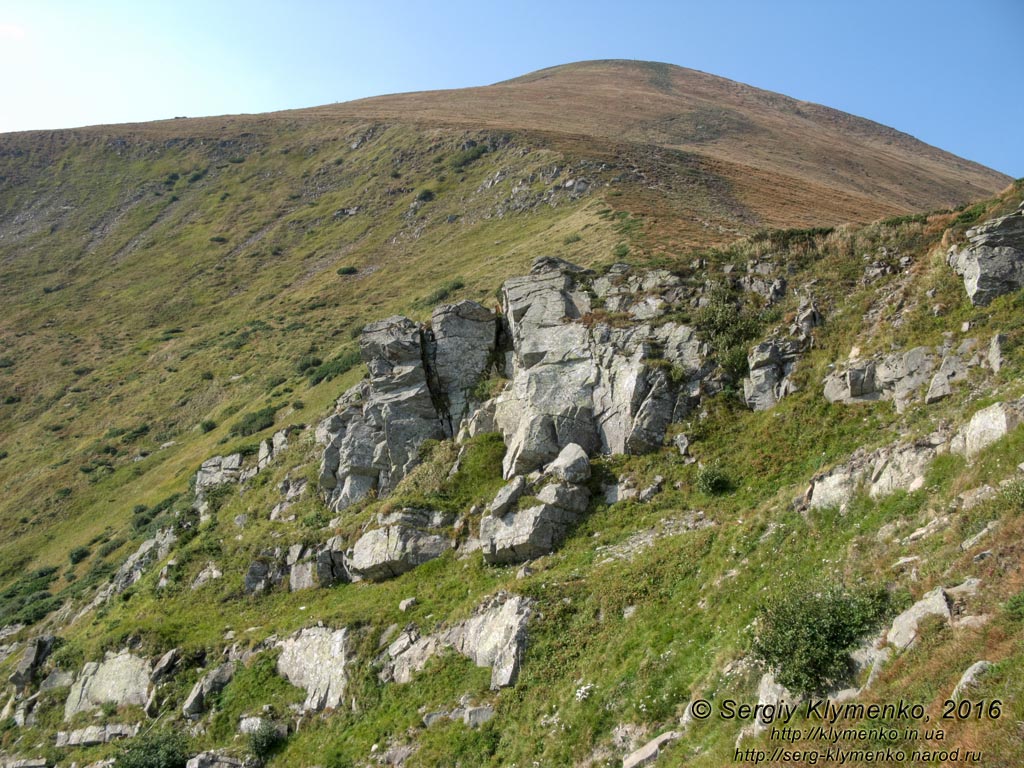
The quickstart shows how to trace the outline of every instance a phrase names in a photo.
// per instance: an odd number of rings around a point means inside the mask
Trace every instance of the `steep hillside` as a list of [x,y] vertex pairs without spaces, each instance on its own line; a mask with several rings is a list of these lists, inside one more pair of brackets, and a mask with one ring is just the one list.
[[[121,752],[127,766],[161,733],[186,733],[181,749],[258,756],[272,765],[612,765],[658,732],[681,730],[662,762],[730,763],[743,722],[693,719],[693,700],[773,701],[753,641],[773,602],[804,583],[864,609],[859,643],[926,594],[947,613],[900,631],[918,646],[894,649],[857,700],[911,697],[936,715],[962,671],[980,658],[994,663],[977,696],[1004,702],[1004,717],[950,724],[950,741],[987,750],[991,765],[1017,765],[1024,751],[1012,723],[1024,718],[1014,667],[1021,661],[1019,590],[1021,341],[1019,215],[967,238],[968,227],[1014,212],[1024,195],[1019,182],[983,202],[947,208],[994,192],[1005,179],[877,125],[682,69],[608,61],[558,68],[479,90],[391,97],[297,112],[0,136],[0,674],[14,677],[0,717],[0,753],[84,765]],[[769,743],[752,733],[743,748]]]

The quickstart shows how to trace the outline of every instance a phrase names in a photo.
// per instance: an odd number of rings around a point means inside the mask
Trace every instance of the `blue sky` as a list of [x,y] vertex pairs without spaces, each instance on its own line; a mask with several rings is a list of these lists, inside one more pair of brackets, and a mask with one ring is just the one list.
[[385,93],[488,84],[556,64],[588,59],[623,58],[671,62],[843,110],[898,128],[923,140],[1016,177],[1024,176],[1024,155],[1019,131],[1024,123],[1021,41],[1024,36],[1024,0],[898,0],[675,2],[487,2],[327,1],[181,0],[172,3],[138,0],[7,0],[0,4],[0,132],[303,107]]

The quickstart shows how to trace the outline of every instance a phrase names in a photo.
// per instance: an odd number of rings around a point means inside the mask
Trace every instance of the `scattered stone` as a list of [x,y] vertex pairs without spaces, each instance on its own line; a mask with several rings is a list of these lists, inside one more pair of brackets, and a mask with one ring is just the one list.
[[664,479],[661,475],[657,475],[653,480],[652,484],[640,492],[637,498],[640,503],[646,503],[650,501],[663,490]]
[[222,578],[223,574],[211,560],[207,565],[196,577],[191,586],[191,590],[197,590],[208,582]]
[[418,604],[418,600],[414,597],[410,597],[402,600],[399,605],[399,610],[402,612],[406,612],[410,610]]
[[278,723],[271,719],[257,716],[242,716],[239,721],[238,730],[239,734],[249,735],[258,733],[263,729],[269,727],[273,728],[279,739],[285,739],[288,735],[288,727],[282,723]]
[[680,738],[682,734],[676,731],[669,731],[660,735],[623,759],[623,768],[638,768],[651,765],[657,761],[662,747]]
[[958,700],[971,689],[975,687],[979,684],[980,680],[993,666],[991,662],[983,660],[974,663],[964,672],[952,693],[951,699]]

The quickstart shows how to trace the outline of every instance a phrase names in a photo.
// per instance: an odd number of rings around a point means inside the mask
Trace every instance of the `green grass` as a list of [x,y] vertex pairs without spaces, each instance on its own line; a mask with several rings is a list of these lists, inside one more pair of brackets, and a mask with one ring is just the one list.
[[[183,670],[161,689],[165,718],[179,709],[203,667],[221,656],[229,630],[244,648],[317,622],[351,628],[357,652],[346,707],[325,718],[311,718],[269,757],[269,765],[359,765],[377,745],[416,742],[412,766],[574,765],[586,761],[623,722],[646,727],[651,734],[676,727],[690,697],[756,699],[757,671],[740,663],[752,653],[751,627],[771,594],[822,580],[890,591],[898,608],[930,588],[972,575],[984,578],[992,628],[971,637],[935,628],[917,650],[888,666],[873,696],[910,695],[933,703],[983,652],[999,663],[984,691],[1006,698],[1015,719],[1023,719],[1018,668],[1022,583],[1000,564],[1018,561],[1021,509],[1013,489],[957,518],[947,530],[912,547],[877,535],[884,525],[908,532],[970,488],[1003,480],[1020,459],[1021,430],[969,461],[946,454],[931,464],[923,489],[878,500],[858,495],[845,510],[794,510],[811,477],[854,451],[928,433],[942,420],[958,421],[988,399],[1020,396],[1024,323],[1020,294],[974,309],[940,257],[943,228],[964,229],[974,212],[903,216],[860,227],[759,232],[724,248],[654,253],[644,211],[615,210],[599,197],[512,213],[503,190],[483,185],[503,168],[519,179],[537,175],[565,156],[539,142],[490,143],[478,133],[473,151],[462,150],[467,135],[380,125],[372,141],[358,143],[367,126],[343,124],[318,131],[298,123],[280,134],[255,136],[251,148],[182,145],[153,152],[143,142],[115,163],[103,142],[33,150],[57,170],[59,185],[45,184],[30,159],[12,160],[14,182],[0,193],[0,221],[14,217],[27,190],[40,188],[39,206],[68,211],[59,225],[0,239],[6,316],[0,321],[0,482],[0,623],[39,620],[57,605],[85,602],[145,537],[170,524],[182,529],[167,587],[158,588],[159,567],[105,606],[64,630],[58,657],[72,669],[128,644],[149,657],[180,646]],[[694,286],[728,265],[772,257],[793,286],[809,286],[827,319],[794,376],[799,390],[768,412],[750,413],[728,389],[672,428],[690,435],[692,455],[729,482],[714,483],[670,448],[649,456],[605,458],[595,463],[595,502],[560,550],[533,563],[534,574],[517,580],[514,568],[490,567],[461,548],[480,523],[475,513],[500,487],[504,446],[496,434],[474,437],[451,477],[459,448],[446,441],[425,446],[423,463],[386,499],[369,499],[345,512],[337,525],[311,492],[293,504],[296,523],[268,520],[285,476],[316,482],[320,454],[310,431],[292,433],[289,449],[245,488],[208,493],[212,519],[201,526],[190,511],[189,481],[204,458],[239,451],[250,455],[272,428],[317,423],[364,373],[355,340],[362,325],[400,311],[425,321],[436,302],[468,298],[490,305],[502,278],[523,273],[537,254],[552,253],[595,268],[622,257],[675,270]],[[259,551],[342,536],[350,545],[380,513],[406,506],[445,510],[464,517],[458,549],[392,581],[244,597],[242,576]],[[936,345],[966,320],[980,340],[1006,333],[1007,365],[996,378],[981,373],[946,402],[899,417],[888,402],[846,408],[823,401],[820,380],[857,343],[867,354],[920,344]],[[454,653],[441,654],[407,686],[380,684],[375,663],[385,628],[413,623],[429,633],[468,616],[484,597],[504,588],[535,600],[525,664],[515,688],[489,692],[489,673]],[[222,693],[195,748],[233,745],[238,717],[267,705],[282,720],[304,695],[275,675],[273,651],[257,655]],[[880,290],[899,289],[900,275],[863,286],[863,255],[885,248],[914,258],[901,324],[886,305],[874,327],[862,325]],[[733,725],[696,723],[663,760],[708,767],[730,762],[737,732]],[[793,296],[752,324],[729,303],[711,337],[725,353],[785,327],[798,299]],[[699,510],[712,525],[662,537],[630,559],[605,562],[604,549]],[[464,694],[496,707],[498,718],[478,731],[450,721],[424,730],[423,713],[455,708]],[[649,503],[600,501],[600,480],[633,475],[639,488],[660,473],[665,489]],[[958,544],[994,519],[1004,525],[991,559],[977,563]],[[48,693],[25,743],[43,743],[60,724],[62,699]],[[982,733],[1014,760],[1022,748],[995,726]],[[890,568],[908,552],[922,557],[916,582]],[[211,560],[225,575],[193,592],[190,584]],[[60,756],[84,764],[117,751],[110,745]],[[433,192],[429,203],[410,209],[419,189]],[[403,614],[397,604],[411,595],[419,604]],[[490,395],[504,382],[494,378],[479,388]],[[708,260],[708,273],[688,267],[698,257]],[[979,216],[999,210],[1002,202],[985,203]],[[10,674],[15,657],[0,662],[0,674]],[[358,205],[360,215],[333,215]],[[0,723],[5,747],[13,733]]]

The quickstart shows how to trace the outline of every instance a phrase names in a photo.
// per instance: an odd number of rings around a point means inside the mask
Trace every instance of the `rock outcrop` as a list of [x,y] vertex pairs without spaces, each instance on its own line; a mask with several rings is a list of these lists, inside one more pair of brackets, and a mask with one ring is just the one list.
[[338,511],[374,492],[385,496],[418,461],[419,448],[425,440],[451,437],[458,428],[457,420],[468,411],[471,391],[496,354],[497,326],[495,316],[479,304],[466,302],[438,307],[432,316],[440,334],[398,315],[365,327],[360,338],[360,353],[369,371],[369,378],[344,394],[337,404],[336,412],[319,426],[316,437],[325,447],[319,483],[331,507]]
[[1024,286],[1024,202],[1014,213],[984,222],[966,233],[969,245],[950,248],[947,259],[948,263],[963,279],[968,298],[973,305],[986,305],[1001,295],[1019,290]]
[[795,340],[785,340],[773,339],[757,344],[748,354],[749,376],[743,380],[744,400],[750,409],[756,411],[767,410],[776,404],[779,400],[796,390],[790,376],[803,349],[802,344]]
[[282,650],[277,662],[277,672],[294,685],[306,690],[307,697],[302,706],[305,711],[320,711],[326,709],[336,709],[342,702],[348,683],[347,665],[351,662],[351,652],[349,648],[349,633],[347,629],[333,630],[323,627],[311,627],[303,629],[277,644]]
[[236,453],[224,456],[215,456],[204,461],[193,480],[194,497],[193,508],[204,518],[209,512],[207,494],[213,489],[224,485],[242,483],[252,479],[271,464],[278,455],[288,447],[288,438],[295,427],[287,427],[260,441],[255,462],[245,466],[242,454]]
[[54,645],[55,638],[51,635],[40,635],[29,640],[21,657],[9,679],[17,691],[24,691],[33,681],[37,672],[49,655]]
[[[695,379],[699,350],[691,329],[668,322],[656,331],[645,324],[623,329],[600,323],[590,325],[580,321],[592,313],[592,298],[585,285],[588,273],[559,259],[536,259],[529,275],[507,280],[502,289],[504,311],[512,343],[511,384],[496,400],[495,419],[508,447],[503,466],[505,478],[527,473],[551,461],[569,443],[579,444],[587,453],[643,453],[660,447],[676,407],[676,391],[663,367],[652,363],[659,358],[679,367],[686,381]],[[606,301],[623,298],[612,290],[618,283],[630,279],[620,273],[611,275],[593,290]]]
[[406,630],[388,646],[383,657],[382,680],[403,683],[410,681],[414,673],[422,669],[429,659],[444,648],[452,648],[470,659],[478,666],[491,668],[491,689],[496,689],[513,685],[517,679],[526,642],[526,626],[531,613],[531,601],[527,598],[502,592],[483,602],[470,618],[446,630],[430,636],[421,636],[415,628]]
[[155,537],[144,541],[134,553],[125,560],[108,584],[99,590],[94,600],[78,614],[77,618],[102,605],[115,596],[121,593],[139,581],[150,566],[166,558],[177,539],[175,532],[171,528],[159,530]]
[[194,719],[198,718],[207,710],[210,698],[220,693],[232,680],[236,671],[235,664],[231,662],[227,662],[206,673],[193,687],[182,708],[183,715],[187,718]]
[[[508,279],[502,288],[502,317],[471,301],[436,308],[429,326],[421,326],[404,317],[395,317],[365,326],[359,348],[371,376],[339,398],[334,414],[319,425],[316,438],[325,446],[318,486],[332,508],[339,511],[372,493],[386,496],[419,460],[419,448],[425,440],[500,430],[508,447],[502,468],[506,479],[525,474],[552,461],[567,444],[576,443],[587,453],[644,453],[661,447],[669,422],[685,413],[698,400],[711,367],[705,359],[706,349],[692,327],[673,322],[620,328],[595,320],[594,302],[603,302],[608,311],[623,312],[645,321],[658,317],[689,296],[679,278],[665,271],[634,273],[625,265],[617,265],[603,278],[557,258],[538,258],[527,276]],[[492,369],[512,379],[501,394],[483,404],[473,400],[474,387]]]
[[147,704],[150,685],[150,667],[147,661],[126,651],[116,654],[108,654],[104,661],[86,663],[73,684],[65,704],[65,720],[69,720],[78,713],[95,709],[108,702],[121,706],[133,705],[143,707]]
[[484,561],[493,564],[506,564],[526,561],[553,552],[564,540],[570,528],[586,510],[590,499],[589,489],[583,483],[590,478],[590,461],[581,446],[569,443],[547,467],[545,475],[549,482],[545,485],[538,481],[537,499],[540,503],[521,510],[513,509],[509,499],[530,490],[525,479],[517,479],[501,490],[488,508],[505,511],[488,513],[480,520],[480,538]]
[[138,724],[134,725],[120,724],[107,724],[100,726],[92,726],[67,732],[59,731],[56,735],[56,747],[60,748],[73,747],[83,747],[94,746],[136,736],[140,728]]
[[901,414],[917,395],[919,390],[931,381],[936,365],[935,353],[929,348],[918,347],[907,351],[890,354],[878,360],[850,361],[845,371],[832,373],[825,379],[824,396],[828,401],[845,403],[884,400],[892,400]]
[[844,508],[858,490],[864,488],[872,498],[880,498],[898,490],[913,491],[923,486],[925,472],[931,460],[948,449],[949,435],[944,432],[937,432],[920,440],[910,443],[897,443],[869,452],[859,449],[846,462],[815,476],[803,500],[812,508],[833,507]]

